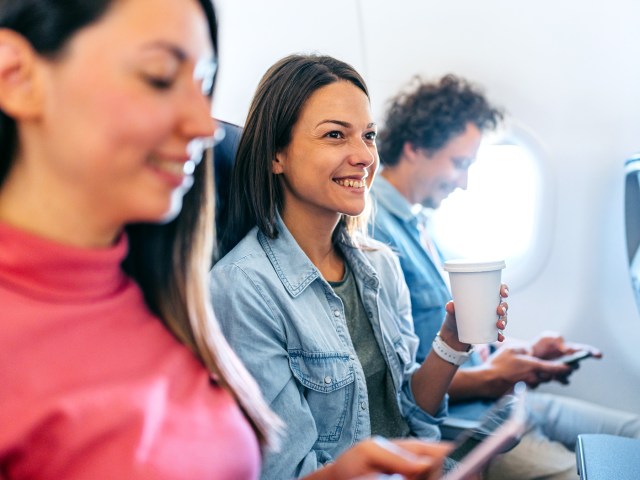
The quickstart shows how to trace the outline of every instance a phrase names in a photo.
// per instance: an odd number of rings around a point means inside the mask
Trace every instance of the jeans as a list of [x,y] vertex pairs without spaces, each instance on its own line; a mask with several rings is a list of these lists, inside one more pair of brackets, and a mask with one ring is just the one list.
[[579,478],[576,471],[575,447],[578,434],[587,433],[602,433],[635,438],[640,438],[640,416],[572,398],[552,394],[530,393],[528,397],[529,417],[528,429],[521,441],[515,448],[493,460],[487,470],[486,480],[516,479],[521,480],[543,479],[548,480],[575,480]]

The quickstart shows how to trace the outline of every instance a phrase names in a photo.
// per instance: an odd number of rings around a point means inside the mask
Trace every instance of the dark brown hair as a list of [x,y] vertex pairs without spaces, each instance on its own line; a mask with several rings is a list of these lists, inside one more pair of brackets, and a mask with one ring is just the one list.
[[[265,235],[271,238],[277,237],[276,218],[283,206],[284,194],[280,179],[272,171],[272,161],[278,153],[287,147],[291,140],[291,133],[303,107],[310,96],[321,87],[340,81],[349,81],[369,96],[365,81],[351,65],[329,56],[295,54],[285,57],[272,66],[264,75],[254,96],[237,153],[231,179],[228,219],[222,236],[221,255],[227,254],[256,224]],[[350,228],[358,222],[356,217],[343,216],[342,221]]]

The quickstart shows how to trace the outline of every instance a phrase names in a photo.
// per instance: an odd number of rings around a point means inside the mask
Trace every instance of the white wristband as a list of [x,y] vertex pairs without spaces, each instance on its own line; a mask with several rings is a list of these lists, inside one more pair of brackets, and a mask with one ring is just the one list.
[[473,349],[463,352],[455,350],[448,345],[442,338],[438,332],[433,341],[432,346],[433,351],[441,358],[452,365],[459,366],[463,364],[468,360]]

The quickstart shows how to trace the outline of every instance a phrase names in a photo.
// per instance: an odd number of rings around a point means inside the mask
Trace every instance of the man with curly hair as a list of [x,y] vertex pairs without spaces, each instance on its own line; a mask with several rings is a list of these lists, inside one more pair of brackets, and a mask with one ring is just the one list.
[[[491,105],[479,88],[459,77],[448,75],[435,82],[418,81],[416,86],[392,99],[377,143],[383,169],[373,186],[374,214],[371,230],[374,237],[388,244],[397,252],[411,295],[411,303],[415,330],[420,339],[418,362],[427,356],[445,313],[444,306],[451,297],[446,275],[442,268],[442,255],[428,234],[424,209],[436,209],[447,196],[457,188],[466,189],[468,169],[475,159],[484,132],[496,128],[504,116],[502,111]],[[533,393],[529,396],[530,408],[529,429],[517,447],[493,461],[488,470],[486,479],[577,479],[574,449],[577,435],[581,433],[606,433],[640,438],[640,417],[578,400],[551,394]],[[567,375],[559,376],[555,358],[582,348],[589,349],[597,357],[602,355],[593,347],[565,342],[560,335],[547,333],[530,342],[511,342],[491,352],[486,346],[478,346],[463,369],[459,369],[450,386],[450,414],[454,417],[476,420],[502,395],[510,390],[517,381],[524,381],[531,387],[554,380],[567,383]]]

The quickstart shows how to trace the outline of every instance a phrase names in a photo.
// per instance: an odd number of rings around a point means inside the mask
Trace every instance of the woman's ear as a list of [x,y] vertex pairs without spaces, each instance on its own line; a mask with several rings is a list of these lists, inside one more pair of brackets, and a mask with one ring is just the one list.
[[280,152],[275,155],[275,157],[272,161],[272,173],[276,175],[282,174],[284,170],[283,165],[284,155]]
[[40,114],[42,103],[42,92],[37,77],[38,72],[37,65],[37,54],[27,40],[19,34],[9,29],[0,29],[0,109],[16,120],[32,119]]

